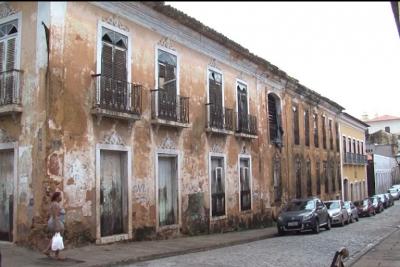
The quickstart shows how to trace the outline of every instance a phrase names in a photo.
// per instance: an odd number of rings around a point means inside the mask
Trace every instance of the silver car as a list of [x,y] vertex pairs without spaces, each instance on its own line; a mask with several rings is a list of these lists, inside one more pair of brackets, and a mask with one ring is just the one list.
[[388,190],[388,194],[389,193],[393,196],[394,200],[399,200],[400,196],[400,189],[398,188],[391,188]]
[[350,221],[350,217],[348,213],[346,208],[344,206],[344,202],[340,200],[331,200],[329,201],[325,201],[324,203],[328,209],[328,212],[330,216],[332,221],[332,225],[337,224],[344,226],[344,225],[349,223]]
[[344,201],[344,205],[347,210],[348,214],[350,214],[350,222],[352,223],[356,221],[359,221],[358,209],[357,208],[353,203],[352,201]]

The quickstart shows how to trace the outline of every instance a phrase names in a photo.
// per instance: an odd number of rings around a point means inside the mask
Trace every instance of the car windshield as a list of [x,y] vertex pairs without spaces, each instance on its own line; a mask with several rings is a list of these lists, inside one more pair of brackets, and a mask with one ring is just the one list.
[[313,200],[306,200],[304,201],[292,201],[288,203],[285,210],[288,211],[296,211],[307,210],[311,210],[315,208],[315,204]]
[[389,189],[389,192],[392,193],[397,193],[397,189]]
[[339,209],[340,207],[339,202],[335,202],[337,201],[333,202],[325,202],[325,206],[326,205],[328,209]]
[[363,205],[366,206],[368,205],[368,199],[366,199],[363,201]]
[[350,203],[349,202],[345,202],[344,205],[346,209],[349,209],[350,207]]

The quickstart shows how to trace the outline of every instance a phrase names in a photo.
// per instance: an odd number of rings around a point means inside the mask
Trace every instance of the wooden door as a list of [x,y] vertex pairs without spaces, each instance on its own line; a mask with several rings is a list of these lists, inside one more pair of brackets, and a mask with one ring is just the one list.
[[14,193],[13,195],[14,185],[14,150],[0,150],[0,240],[7,241],[13,241],[13,201]]
[[100,185],[100,210],[101,236],[107,236],[127,233],[128,216],[127,207],[127,188],[126,165],[127,165],[125,152],[105,150],[101,150],[101,159],[100,166],[101,170]]

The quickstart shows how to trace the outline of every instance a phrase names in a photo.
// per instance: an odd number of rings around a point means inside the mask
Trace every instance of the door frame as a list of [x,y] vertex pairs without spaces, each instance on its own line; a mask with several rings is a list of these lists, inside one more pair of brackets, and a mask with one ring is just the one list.
[[[97,144],[96,147],[96,244],[103,244],[123,240],[132,239],[132,222],[131,218],[132,210],[132,192],[131,188],[132,182],[132,168],[131,147],[129,146],[116,145],[104,144]],[[126,233],[115,235],[103,237],[101,235],[101,225],[100,202],[100,193],[101,171],[101,150],[105,150],[121,152],[127,152],[127,169],[126,171],[127,175],[126,180],[127,178],[128,194],[127,198],[128,204],[128,232]]]
[[[182,224],[181,223],[181,183],[180,179],[181,173],[180,171],[181,161],[182,158],[179,151],[174,149],[157,149],[155,155],[155,192],[156,208],[155,212],[156,212],[155,216],[156,220],[156,232],[166,229],[180,229]],[[178,216],[176,224],[163,226],[160,226],[159,221],[159,205],[158,192],[159,174],[158,170],[159,164],[159,157],[176,158],[176,175],[178,190]]]
[[13,225],[12,224],[13,230],[13,240],[9,242],[14,244],[17,239],[17,219],[18,219],[17,215],[18,197],[17,198],[18,191],[18,187],[17,189],[18,183],[18,142],[9,142],[7,143],[0,143],[0,150],[13,150],[14,156],[13,174],[14,178],[13,185]]

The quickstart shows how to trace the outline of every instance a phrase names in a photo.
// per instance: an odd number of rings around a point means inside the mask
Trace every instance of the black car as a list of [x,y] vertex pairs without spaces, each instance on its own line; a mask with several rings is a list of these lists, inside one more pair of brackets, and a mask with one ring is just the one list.
[[294,231],[298,231],[311,230],[315,233],[319,233],[321,226],[325,227],[329,231],[331,227],[331,219],[328,212],[327,208],[324,204],[320,199],[313,197],[315,198],[299,199],[295,199],[290,201],[282,210],[278,217],[277,224],[278,234],[281,235],[285,234],[285,232]]

